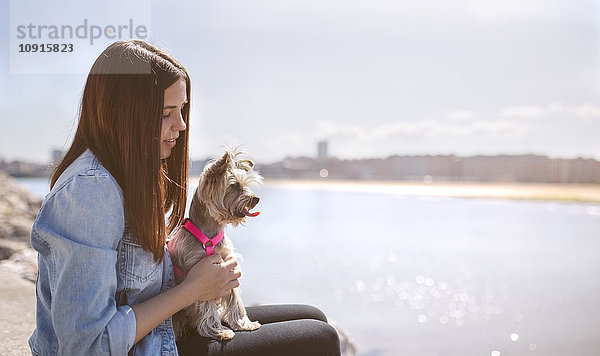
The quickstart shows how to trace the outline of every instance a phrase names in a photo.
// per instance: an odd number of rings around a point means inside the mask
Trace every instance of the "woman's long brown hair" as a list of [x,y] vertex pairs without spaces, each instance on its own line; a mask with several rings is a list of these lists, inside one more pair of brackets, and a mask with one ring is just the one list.
[[[113,175],[123,191],[125,219],[132,235],[146,251],[152,252],[156,261],[163,260],[165,239],[182,220],[185,212],[187,195],[190,94],[191,89],[189,76],[183,66],[161,50],[143,41],[131,40],[113,43],[102,52],[93,65],[87,78],[82,98],[77,131],[70,147],[51,175],[51,189],[68,166],[88,148],[97,156],[102,165]],[[165,89],[181,78],[185,79],[188,102],[181,112],[188,129],[181,132],[169,157],[161,160],[160,153],[162,118]],[[164,215],[172,209],[167,226]]]

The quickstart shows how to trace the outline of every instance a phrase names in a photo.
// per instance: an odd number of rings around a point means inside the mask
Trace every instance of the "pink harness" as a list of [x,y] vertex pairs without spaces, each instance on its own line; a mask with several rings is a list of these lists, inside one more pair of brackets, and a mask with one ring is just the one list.
[[[187,230],[200,242],[207,253],[207,256],[213,255],[214,251],[214,246],[221,242],[224,236],[224,230],[220,231],[214,238],[209,238],[187,218],[184,221],[183,227]],[[174,265],[173,266],[174,272],[177,277],[185,276],[185,272],[181,269]],[[171,252],[171,240],[167,245],[170,254]]]

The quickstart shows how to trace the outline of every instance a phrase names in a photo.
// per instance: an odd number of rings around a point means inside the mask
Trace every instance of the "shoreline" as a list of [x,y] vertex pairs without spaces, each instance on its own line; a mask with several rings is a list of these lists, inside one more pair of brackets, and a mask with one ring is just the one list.
[[[515,200],[545,201],[584,203],[600,203],[600,184],[574,184],[540,183],[500,182],[435,182],[427,183],[420,181],[398,181],[315,179],[293,179],[265,178],[263,185],[277,187],[288,187],[304,189],[318,189],[338,191],[350,191],[395,194],[405,196],[492,199]],[[200,176],[194,174],[188,178],[193,184],[197,184]]]
[[583,203],[600,203],[600,185],[574,184],[522,183],[470,182],[434,182],[430,183],[395,181],[359,181],[337,180],[301,180],[279,179],[265,179],[265,186],[280,187],[291,187],[309,189],[324,189],[328,190],[382,193],[394,194],[408,196],[431,197],[466,198],[520,200],[568,202]]

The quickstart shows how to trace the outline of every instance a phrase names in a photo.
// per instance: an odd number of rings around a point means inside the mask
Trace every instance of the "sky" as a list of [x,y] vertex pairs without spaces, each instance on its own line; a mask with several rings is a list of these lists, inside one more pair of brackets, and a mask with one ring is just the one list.
[[[193,160],[219,155],[223,145],[242,145],[257,162],[268,163],[288,157],[317,155],[317,141],[329,141],[329,155],[344,159],[363,158],[384,158],[391,155],[452,154],[467,156],[482,154],[536,154],[567,158],[581,157],[600,159],[600,4],[592,0],[424,0],[420,1],[386,0],[301,0],[157,1],[137,0],[137,9],[122,10],[116,2],[75,2],[58,0],[41,2],[35,20],[41,23],[81,22],[84,17],[99,23],[117,23],[133,11],[135,20],[148,23],[148,41],[172,55],[185,66],[192,79],[190,138],[190,155]],[[79,45],[75,54],[45,61],[44,66],[82,68],[81,73],[52,73],[47,68],[16,58],[15,26],[33,21],[17,10],[24,4],[1,0],[0,11],[0,159],[48,163],[51,150],[68,148],[77,125],[77,111],[87,71],[103,48]]]

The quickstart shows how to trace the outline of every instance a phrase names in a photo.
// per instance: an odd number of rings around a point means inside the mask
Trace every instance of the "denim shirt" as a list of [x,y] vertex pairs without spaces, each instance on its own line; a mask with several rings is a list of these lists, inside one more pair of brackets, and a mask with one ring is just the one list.
[[164,259],[159,264],[154,261],[152,253],[144,251],[131,235],[124,217],[124,202],[121,188],[113,177],[92,152],[88,149],[71,164],[61,175],[51,191],[44,199],[31,231],[31,244],[38,253],[38,262],[36,328],[28,343],[33,355],[177,355],[177,351],[171,318],[165,320],[135,345],[136,323],[135,315],[131,306],[144,301],[173,287],[174,279],[171,260],[165,247]]

